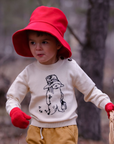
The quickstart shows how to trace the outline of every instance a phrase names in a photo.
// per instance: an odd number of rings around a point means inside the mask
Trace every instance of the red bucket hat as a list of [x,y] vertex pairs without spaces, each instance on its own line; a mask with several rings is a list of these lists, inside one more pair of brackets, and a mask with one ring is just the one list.
[[40,31],[49,33],[56,37],[60,42],[62,44],[62,48],[59,51],[58,55],[66,58],[71,57],[72,54],[71,51],[69,44],[65,41],[63,37],[67,27],[68,22],[67,21],[66,17],[62,11],[57,8],[53,7],[41,6],[37,8],[33,11],[33,12],[30,18],[30,21],[28,25],[23,29],[19,30],[13,34],[12,38],[14,47],[16,52],[20,55],[26,57],[33,57],[29,48],[27,36],[27,32],[25,31],[29,30]]

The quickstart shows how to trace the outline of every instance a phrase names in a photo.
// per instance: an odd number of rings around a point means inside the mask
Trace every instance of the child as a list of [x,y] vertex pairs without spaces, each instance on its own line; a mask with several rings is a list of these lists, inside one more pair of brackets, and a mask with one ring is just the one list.
[[[18,31],[13,35],[13,41],[14,47],[17,53],[22,56],[29,57],[35,57],[36,61],[29,65],[18,75],[16,79],[11,86],[7,93],[6,109],[11,118],[13,125],[20,128],[25,128],[29,125],[29,121],[31,118],[31,124],[29,127],[26,140],[28,144],[40,144],[38,143],[47,144],[77,144],[78,135],[78,131],[76,121],[77,115],[76,111],[77,107],[77,102],[75,96],[74,87],[84,94],[85,101],[89,101],[93,102],[96,106],[102,109],[105,109],[109,116],[110,111],[114,110],[114,106],[111,102],[108,96],[100,91],[95,85],[95,84],[86,74],[73,59],[70,59],[72,53],[69,44],[65,41],[63,37],[67,27],[67,20],[63,12],[57,8],[51,7],[41,6],[36,8],[32,14],[30,19],[30,23],[25,28]],[[21,105],[20,105],[28,91],[31,93],[31,99],[29,107],[30,116],[21,111]]]

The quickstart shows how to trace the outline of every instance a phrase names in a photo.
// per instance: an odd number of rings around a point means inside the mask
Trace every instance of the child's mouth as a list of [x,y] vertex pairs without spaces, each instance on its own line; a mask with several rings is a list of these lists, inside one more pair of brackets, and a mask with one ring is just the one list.
[[37,54],[37,56],[41,57],[45,54]]

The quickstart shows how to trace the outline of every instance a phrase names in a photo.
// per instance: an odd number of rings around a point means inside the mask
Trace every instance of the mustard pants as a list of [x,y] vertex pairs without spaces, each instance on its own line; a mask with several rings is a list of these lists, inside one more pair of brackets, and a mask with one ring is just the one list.
[[30,125],[28,130],[26,140],[28,144],[77,144],[78,138],[78,129],[76,125],[69,126],[56,128],[41,128]]

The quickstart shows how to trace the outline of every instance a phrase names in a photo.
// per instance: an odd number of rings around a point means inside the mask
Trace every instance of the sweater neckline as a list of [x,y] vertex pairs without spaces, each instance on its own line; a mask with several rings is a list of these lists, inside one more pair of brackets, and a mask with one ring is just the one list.
[[46,69],[54,69],[58,67],[59,65],[60,67],[60,65],[63,60],[59,59],[56,63],[48,65],[45,65],[38,62],[40,61],[37,61],[37,65],[39,68]]

